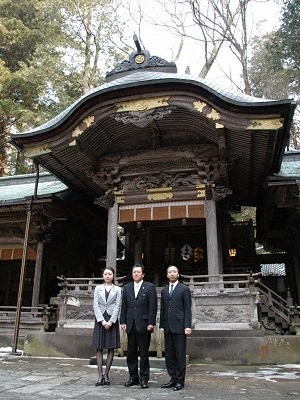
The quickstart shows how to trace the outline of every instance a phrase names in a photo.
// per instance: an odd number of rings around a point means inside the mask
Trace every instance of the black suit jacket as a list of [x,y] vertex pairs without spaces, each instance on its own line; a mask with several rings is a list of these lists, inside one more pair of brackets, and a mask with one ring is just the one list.
[[143,281],[137,296],[135,299],[134,286],[134,282],[129,283],[124,286],[122,296],[122,301],[120,323],[127,325],[127,334],[131,331],[133,325],[133,321],[135,321],[135,326],[138,333],[143,333],[147,332],[147,325],[156,325],[157,303],[157,296],[154,284]]
[[179,282],[178,282],[171,296],[169,296],[169,288],[168,286],[163,289],[161,293],[160,325],[160,328],[164,329],[164,332],[167,333],[184,334],[184,328],[191,328],[192,321],[191,304],[191,294],[189,288],[185,285]]

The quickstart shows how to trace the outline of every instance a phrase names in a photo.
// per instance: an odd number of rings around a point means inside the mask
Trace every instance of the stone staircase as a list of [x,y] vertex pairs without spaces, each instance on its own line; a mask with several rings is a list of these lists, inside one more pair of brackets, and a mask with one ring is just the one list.
[[259,293],[260,302],[258,305],[259,314],[259,319],[263,328],[268,335],[273,334],[288,335],[297,333],[298,325],[300,328],[300,316],[298,308],[293,305],[293,301],[289,292],[286,300],[261,282],[256,282],[256,287]]

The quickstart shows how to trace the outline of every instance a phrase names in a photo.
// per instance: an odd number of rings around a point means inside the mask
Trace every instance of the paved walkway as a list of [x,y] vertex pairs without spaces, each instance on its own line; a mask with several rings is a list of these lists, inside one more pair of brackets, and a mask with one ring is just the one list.
[[7,355],[0,354],[0,399],[42,400],[81,399],[92,400],[102,398],[108,400],[162,400],[191,399],[214,400],[246,400],[250,399],[261,400],[300,400],[300,365],[266,366],[238,366],[203,364],[190,364],[187,369],[186,387],[182,390],[174,393],[172,389],[161,389],[160,385],[168,381],[168,377],[165,369],[152,368],[149,389],[142,389],[138,387],[124,388],[124,382],[128,379],[127,368],[114,366],[111,371],[110,377],[112,382],[110,387],[94,387],[97,377],[96,366],[90,364],[89,360],[77,359],[38,358]]

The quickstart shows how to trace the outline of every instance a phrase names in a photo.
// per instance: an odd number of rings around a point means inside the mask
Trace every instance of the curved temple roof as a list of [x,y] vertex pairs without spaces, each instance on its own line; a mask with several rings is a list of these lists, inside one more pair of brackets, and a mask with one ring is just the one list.
[[37,133],[41,133],[57,126],[61,123],[83,104],[100,95],[110,92],[115,92],[119,90],[137,87],[145,87],[149,85],[159,84],[163,86],[182,84],[186,85],[186,90],[189,90],[189,86],[201,89],[227,103],[241,107],[268,106],[290,105],[294,102],[290,99],[282,100],[272,100],[259,98],[247,95],[241,92],[223,87],[220,85],[200,78],[185,74],[159,72],[143,70],[133,71],[130,75],[127,75],[106,83],[90,91],[85,95],[81,97],[75,102],[54,118],[46,123],[26,132],[12,134],[13,139],[23,136],[31,135]]
[[234,194],[234,201],[255,206],[260,200],[260,191],[268,175],[279,171],[284,151],[289,139],[289,131],[295,107],[294,100],[269,100],[252,97],[239,92],[224,88],[212,82],[189,75],[177,73],[175,64],[150,55],[137,44],[137,50],[131,54],[128,62],[122,63],[106,75],[109,81],[88,93],[50,121],[27,132],[12,134],[12,142],[28,156],[36,159],[47,169],[69,186],[85,193],[94,199],[108,191],[141,184],[137,179],[139,174],[154,182],[160,173],[171,183],[170,177],[185,171],[185,186],[192,176],[194,181],[202,183],[210,179],[231,189]]

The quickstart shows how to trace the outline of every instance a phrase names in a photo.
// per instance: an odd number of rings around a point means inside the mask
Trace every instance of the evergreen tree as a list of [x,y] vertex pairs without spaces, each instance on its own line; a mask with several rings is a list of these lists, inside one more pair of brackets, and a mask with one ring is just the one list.
[[119,49],[115,43],[122,38],[121,24],[118,24],[118,12],[120,4],[120,0],[82,0],[72,1],[67,0],[63,3],[57,0],[0,0],[0,87],[1,91],[0,100],[0,175],[7,173],[23,173],[29,170],[18,155],[10,159],[19,161],[17,165],[9,165],[8,137],[12,129],[24,131],[39,125],[55,116],[89,90],[103,82],[103,74],[105,66],[112,65],[119,56]]
[[[299,104],[300,98],[300,45],[299,41],[300,33],[300,26],[299,22],[300,14],[300,0],[284,0],[283,5],[281,21],[279,29],[264,36],[265,37],[255,39],[254,51],[249,70],[253,94],[259,97],[263,97],[271,99],[294,98]],[[295,149],[300,149],[300,111],[298,106],[296,110],[294,123],[291,129],[291,146]]]

